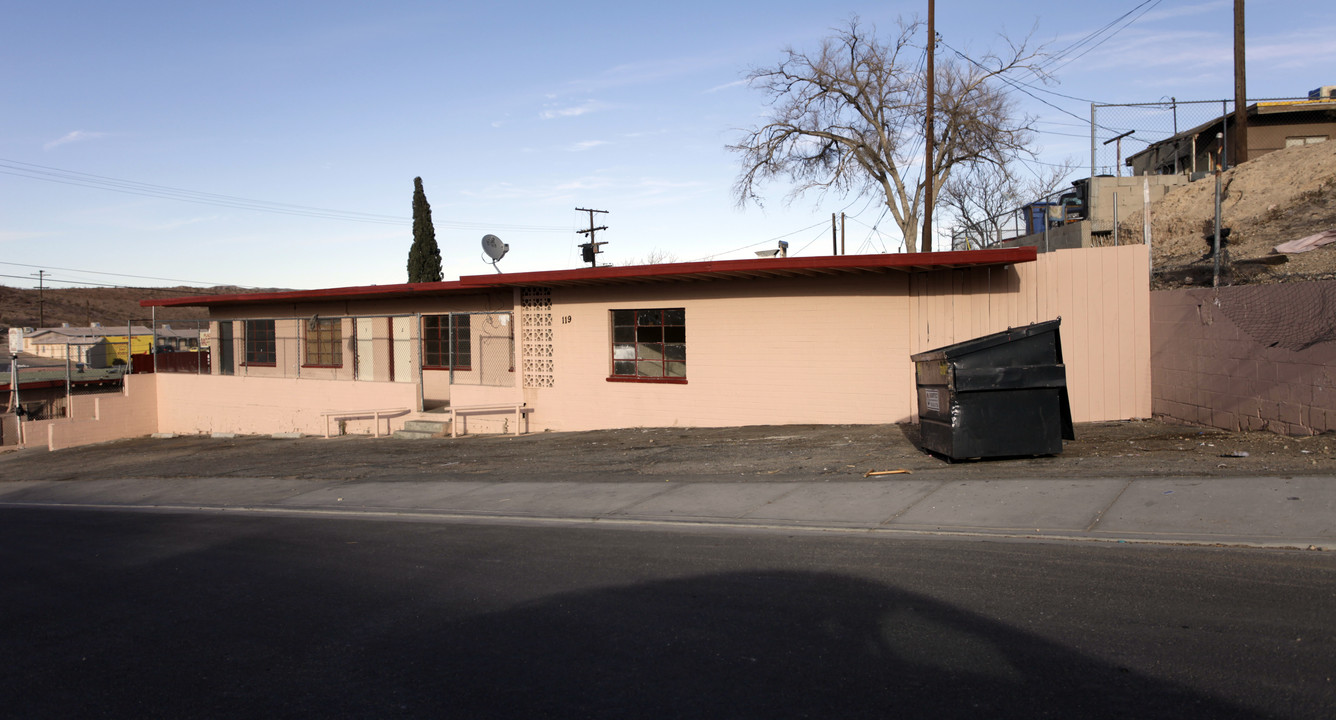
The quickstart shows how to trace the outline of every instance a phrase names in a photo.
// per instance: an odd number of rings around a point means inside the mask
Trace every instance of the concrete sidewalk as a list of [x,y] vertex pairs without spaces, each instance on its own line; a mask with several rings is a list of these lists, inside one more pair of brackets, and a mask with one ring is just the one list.
[[505,521],[550,521],[592,523],[661,523],[893,533],[946,534],[1336,549],[1336,478],[1325,476],[1290,478],[1210,478],[983,480],[930,481],[900,475],[888,480],[856,482],[692,483],[688,477],[660,483],[633,479],[625,482],[345,482],[258,478],[142,479],[0,482],[0,507],[62,507],[307,513]]

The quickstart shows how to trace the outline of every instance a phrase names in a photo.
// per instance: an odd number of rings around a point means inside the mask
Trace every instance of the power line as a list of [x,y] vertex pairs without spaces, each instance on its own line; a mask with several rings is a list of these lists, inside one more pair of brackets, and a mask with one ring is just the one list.
[[[100,283],[95,283],[87,281],[67,280],[46,276],[40,280],[47,283],[61,283],[70,284],[89,285],[103,287],[123,287],[123,286]],[[25,276],[5,274],[0,274],[0,277],[31,280],[33,276]]]
[[[1058,62],[1062,63],[1051,69],[1055,71],[1079,59],[1104,43],[1138,20],[1161,2],[1161,0],[1146,0],[1119,17],[1056,54],[1052,60],[1047,65],[1051,66]],[[1141,10],[1140,14],[1130,19],[1121,27],[1113,31],[1074,57],[1066,58],[1069,53],[1091,41],[1138,11]],[[1050,69],[1045,67],[1045,72]]]
[[[105,190],[127,194],[229,208],[313,218],[403,226],[411,225],[411,219],[400,216],[347,211],[268,201],[192,190],[68,170],[8,159],[0,158],[0,173],[39,181]],[[492,229],[520,232],[553,232],[563,229],[556,226],[450,221],[446,220],[433,223],[442,227],[467,230]]]
[[699,258],[695,261],[702,261],[709,260],[722,255],[727,255],[754,247],[772,242],[804,232],[813,228],[826,226],[826,222],[822,221],[813,225],[781,235],[733,249],[716,253]]
[[[1055,71],[1080,58],[1127,28],[1159,4],[1163,0],[1145,0],[1127,12],[1059,52],[1046,62],[1041,64],[1040,69],[1047,73]],[[1087,120],[1025,90],[1027,89],[1075,101],[1096,104],[1095,101],[1068,95],[1011,79],[997,74],[998,79],[1035,100],[1078,120]],[[1117,28],[1074,57],[1066,58],[1070,53],[1093,40],[1125,20],[1122,27]],[[989,69],[943,41],[941,44],[963,59],[986,71]],[[1135,17],[1127,18],[1140,11]],[[1062,64],[1054,66],[1057,61]]]
[[[59,288],[47,288],[48,291],[92,289],[102,288],[132,290],[149,293],[170,293],[175,296],[186,295],[212,295],[217,293],[194,288],[174,287],[151,287],[127,285],[119,285],[78,280],[66,280],[47,276],[44,281],[91,287]],[[25,276],[5,274],[0,274],[0,277],[24,280],[31,280],[33,276]],[[19,290],[34,289],[30,288],[15,287]]]
[[0,265],[6,265],[31,268],[50,269],[89,274],[114,276],[150,280],[159,280],[167,282],[183,283],[196,285],[215,286],[232,285],[228,283],[214,283],[199,281],[137,275],[104,271],[98,271],[59,267],[48,265],[38,265],[0,261]]
[[[824,228],[805,245],[793,252],[794,257],[798,255],[809,247],[819,239],[822,239],[826,234]],[[817,224],[824,226],[825,222]]]
[[[1019,82],[1000,74],[994,74],[993,77],[1010,86],[1014,89],[1056,110],[1079,120],[1085,119],[1040,97],[1026,89],[1028,85]],[[943,41],[941,44],[962,59],[987,72],[993,71]]]

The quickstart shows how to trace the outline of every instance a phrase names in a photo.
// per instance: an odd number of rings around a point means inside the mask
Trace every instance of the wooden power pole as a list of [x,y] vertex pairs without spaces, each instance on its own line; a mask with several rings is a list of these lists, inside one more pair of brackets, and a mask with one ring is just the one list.
[[1234,146],[1230,156],[1235,166],[1248,160],[1248,130],[1246,82],[1245,21],[1245,0],[1234,0],[1234,59],[1235,81],[1235,130],[1232,138]]
[[607,241],[599,242],[595,241],[596,232],[609,229],[606,225],[600,226],[594,226],[594,213],[608,214],[608,211],[582,208],[574,208],[579,212],[587,212],[589,216],[589,228],[584,230],[576,230],[577,234],[588,236],[588,242],[581,244],[583,261],[589,263],[592,268],[597,266],[596,255],[601,253],[601,248]]
[[934,189],[933,184],[934,126],[934,113],[935,77],[934,60],[936,40],[935,25],[934,0],[929,0],[927,27],[928,37],[926,67],[925,170],[925,184],[923,234],[919,249],[924,252],[932,252],[932,214]]

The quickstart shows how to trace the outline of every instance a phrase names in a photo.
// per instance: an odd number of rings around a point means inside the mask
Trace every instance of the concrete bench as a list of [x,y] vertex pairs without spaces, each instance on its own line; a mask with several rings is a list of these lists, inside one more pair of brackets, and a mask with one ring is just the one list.
[[320,413],[325,418],[325,437],[330,438],[330,419],[344,419],[372,417],[375,437],[380,437],[379,428],[379,421],[384,417],[387,421],[387,434],[389,434],[389,418],[395,416],[409,413],[409,408],[392,408],[386,409],[339,411],[324,411]]
[[462,414],[485,413],[513,412],[515,417],[514,435],[518,437],[521,433],[521,424],[524,414],[532,412],[532,408],[528,408],[524,402],[517,402],[513,403],[505,403],[481,405],[455,406],[448,406],[441,409],[449,413],[451,428],[451,437],[458,437],[458,429],[459,425],[457,417]]

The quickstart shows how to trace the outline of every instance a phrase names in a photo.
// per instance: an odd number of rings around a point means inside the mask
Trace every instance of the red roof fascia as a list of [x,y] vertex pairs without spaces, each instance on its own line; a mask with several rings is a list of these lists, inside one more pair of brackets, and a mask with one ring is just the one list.
[[906,272],[1031,262],[1038,256],[1034,246],[966,251],[782,258],[712,261],[634,266],[591,267],[563,270],[466,276],[452,282],[379,285],[265,293],[204,296],[142,300],[141,307],[208,306],[304,301],[402,298],[417,295],[430,296],[465,293],[503,287],[555,285],[574,283],[593,284],[663,280],[679,277],[686,279],[725,279],[731,274],[784,274],[801,275],[809,272],[898,270]]
[[471,287],[559,284],[575,281],[580,282],[618,281],[708,275],[713,273],[788,272],[799,274],[803,271],[838,270],[899,270],[910,271],[1033,262],[1037,256],[1037,248],[1021,247],[967,251],[782,258],[768,258],[629,266],[594,267],[566,270],[469,276],[460,277],[460,283]]
[[140,300],[140,307],[195,306],[206,306],[240,304],[257,304],[274,302],[393,298],[417,295],[437,295],[476,291],[477,287],[467,287],[457,281],[430,283],[409,283],[390,285],[377,285],[259,293],[247,293]]

